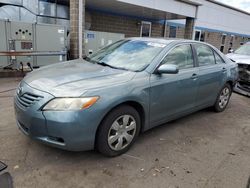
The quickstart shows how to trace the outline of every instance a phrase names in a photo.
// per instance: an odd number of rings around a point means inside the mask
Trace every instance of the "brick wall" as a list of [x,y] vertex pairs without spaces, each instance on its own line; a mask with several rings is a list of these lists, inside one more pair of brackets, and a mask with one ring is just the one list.
[[[207,32],[206,30],[205,35],[205,42],[209,43],[216,47],[216,48],[220,49],[220,48],[222,44],[222,34],[224,33],[214,32]],[[232,44],[232,49],[236,50],[239,46],[240,47],[243,40],[242,41],[242,36],[234,36],[233,45]],[[225,43],[224,48],[223,54],[224,53],[228,53],[228,51],[231,45],[230,46],[231,40],[231,35],[226,35]],[[246,43],[248,39],[246,38],[244,40]]]
[[[139,37],[140,35],[141,26],[140,24],[142,20],[137,19],[129,17],[121,16],[92,11],[87,11],[88,18],[87,16],[86,21],[86,22],[91,20],[91,25],[90,30],[96,31],[100,31],[117,33],[121,33],[125,34],[125,37]],[[157,23],[152,23],[152,27],[151,36],[154,37],[163,37],[164,27],[164,25]]]
[[[78,30],[79,16],[79,1],[77,0],[71,0],[70,3],[70,53],[71,59],[75,59],[79,57],[79,49],[78,38],[79,34]],[[85,20],[85,0],[83,0],[83,18],[81,19]],[[83,26],[83,33],[81,34],[84,34],[84,28],[85,24],[84,20],[82,24]],[[84,45],[82,46],[83,50],[82,50],[84,53]]]
[[[86,13],[86,23],[90,23],[90,27],[89,30],[98,31],[110,32],[117,33],[121,33],[125,34],[125,37],[139,37],[140,35],[141,26],[140,24],[142,20],[130,17],[125,16],[115,15],[99,12],[87,10]],[[215,32],[211,32],[205,31],[205,42],[209,43],[216,47],[220,50],[222,38],[221,38],[223,33]],[[154,37],[163,37],[165,28],[164,24],[157,23],[152,21],[152,25],[151,36]],[[185,27],[177,26],[176,29],[176,38],[184,38],[185,32]],[[237,49],[240,45],[242,41],[242,36],[235,36],[232,49]],[[226,38],[224,48],[224,53],[227,53],[230,47],[230,43],[231,35],[227,35]],[[170,26],[166,26],[166,37],[169,37]],[[245,38],[244,40],[245,42],[249,39]]]

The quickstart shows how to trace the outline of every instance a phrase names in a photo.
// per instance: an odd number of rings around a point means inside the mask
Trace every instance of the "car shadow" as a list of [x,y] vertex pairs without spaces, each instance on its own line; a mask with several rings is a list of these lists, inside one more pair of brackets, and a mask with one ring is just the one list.
[[[35,148],[39,147],[39,150],[42,150],[49,154],[51,158],[56,157],[57,157],[57,159],[61,161],[62,160],[74,163],[76,161],[89,161],[87,162],[94,161],[105,161],[113,159],[108,157],[107,157],[94,150],[90,151],[82,151],[78,152],[70,151],[63,150],[51,147],[40,143],[34,142]],[[150,135],[154,134],[153,135],[153,137],[159,137],[157,136],[163,133],[167,133],[167,132],[180,127],[185,123],[185,126],[192,126],[192,123],[190,123],[193,119],[201,117],[205,114],[207,115],[215,113],[209,108],[202,110],[175,120],[163,124],[153,128],[140,134],[137,141],[141,143],[146,142],[151,142],[152,137]],[[136,141],[132,149],[136,149],[136,147],[140,147],[140,146]],[[189,122],[188,124],[184,122]],[[203,125],[198,125],[201,126]]]

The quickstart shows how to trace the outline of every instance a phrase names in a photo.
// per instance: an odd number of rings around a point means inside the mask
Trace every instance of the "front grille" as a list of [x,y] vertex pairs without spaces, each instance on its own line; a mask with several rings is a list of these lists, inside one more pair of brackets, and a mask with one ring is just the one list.
[[245,84],[249,84],[250,82],[250,65],[244,64],[240,64],[238,65],[239,75],[239,81],[244,83],[245,81]]
[[24,93],[24,94],[20,96],[17,93],[17,99],[18,103],[24,107],[26,107],[26,108],[31,106],[43,98],[43,96],[33,94],[29,93]]

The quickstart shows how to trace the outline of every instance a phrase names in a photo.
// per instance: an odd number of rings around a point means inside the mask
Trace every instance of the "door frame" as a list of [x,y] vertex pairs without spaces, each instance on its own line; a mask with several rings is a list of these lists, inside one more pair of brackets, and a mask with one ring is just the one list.
[[193,36],[193,40],[195,40],[196,31],[197,32],[199,32],[199,40],[197,41],[200,41],[201,37],[202,30],[196,29],[195,28]]
[[146,21],[141,21],[140,33],[140,37],[142,37],[142,32],[143,24],[147,24],[150,25],[149,36],[150,38],[151,36],[152,26],[152,22]]

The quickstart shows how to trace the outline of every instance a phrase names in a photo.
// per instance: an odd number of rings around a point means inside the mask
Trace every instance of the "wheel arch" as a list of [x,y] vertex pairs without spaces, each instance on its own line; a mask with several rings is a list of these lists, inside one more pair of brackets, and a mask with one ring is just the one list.
[[120,102],[120,103],[113,106],[103,117],[97,128],[95,135],[95,146],[96,144],[96,140],[99,129],[103,121],[107,116],[110,112],[121,106],[126,105],[133,107],[139,114],[139,115],[141,119],[141,127],[140,131],[141,133],[144,129],[144,127],[146,123],[146,111],[141,103],[137,101],[131,100],[126,100],[128,101]]
[[234,82],[231,80],[229,80],[225,83],[228,84],[232,87],[231,88],[232,90],[234,86]]

